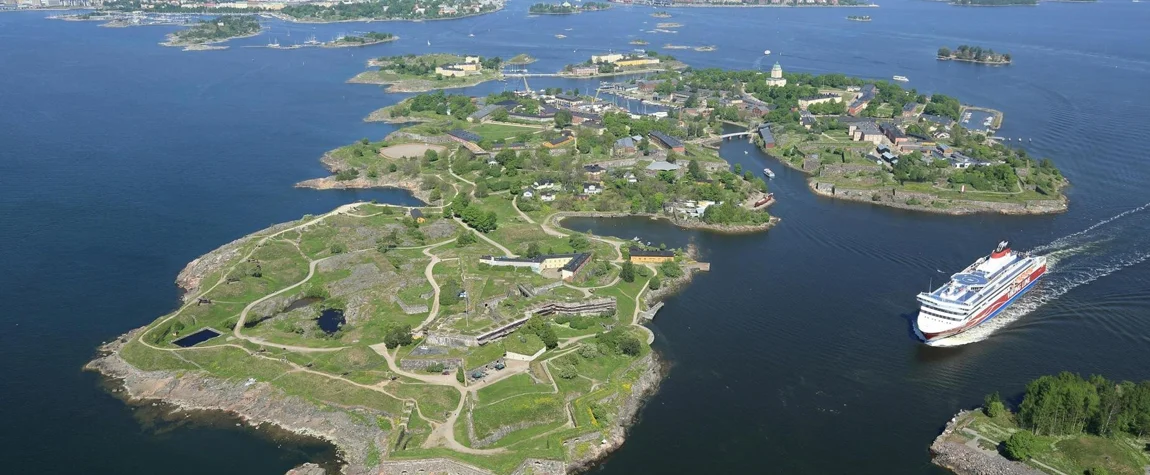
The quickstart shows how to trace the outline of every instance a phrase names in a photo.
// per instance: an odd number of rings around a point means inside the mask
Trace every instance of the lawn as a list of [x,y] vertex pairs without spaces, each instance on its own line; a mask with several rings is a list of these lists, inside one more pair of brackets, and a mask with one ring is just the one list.
[[487,123],[473,127],[470,131],[478,135],[484,139],[492,141],[505,140],[513,138],[520,134],[525,133],[531,134],[536,133],[538,129],[528,127],[524,127],[502,124],[493,124]]
[[546,393],[551,392],[555,389],[551,385],[544,383],[536,383],[527,373],[520,373],[483,388],[478,391],[478,400],[477,405],[484,405],[494,403],[510,397],[533,393]]

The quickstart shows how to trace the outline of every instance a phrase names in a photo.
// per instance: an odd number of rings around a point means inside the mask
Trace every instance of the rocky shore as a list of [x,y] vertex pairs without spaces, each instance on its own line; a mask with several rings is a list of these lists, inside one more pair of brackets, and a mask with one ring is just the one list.
[[590,211],[586,212],[572,211],[564,211],[552,215],[551,219],[558,226],[562,226],[561,221],[567,218],[610,218],[633,217],[646,217],[652,219],[663,220],[684,229],[694,229],[725,234],[744,234],[765,231],[777,225],[781,218],[772,217],[767,222],[759,224],[730,225],[710,224],[697,220],[690,220],[672,219],[668,217],[650,213],[606,212]]
[[[420,190],[420,182],[418,177],[407,178],[392,176],[396,174],[385,174],[374,178],[361,176],[348,180],[338,180],[335,176],[331,176],[306,180],[297,183],[293,186],[300,188],[309,188],[318,190],[341,189],[393,188],[407,190],[415,197],[426,203],[430,203],[431,190]],[[321,162],[329,171],[334,173],[349,166],[329,152],[321,158]]]
[[970,423],[972,411],[963,410],[950,420],[943,431],[930,446],[931,457],[934,464],[947,469],[959,475],[1045,475],[1044,473],[1023,463],[1009,460],[997,452],[980,448],[977,444],[969,444],[959,433]]
[[568,454],[575,454],[575,446],[580,443],[590,442],[590,450],[580,456],[570,456],[567,468],[568,473],[575,473],[589,470],[623,445],[628,428],[633,426],[643,405],[656,392],[668,369],[662,361],[652,352],[634,363],[634,365],[645,365],[646,369],[632,386],[630,396],[621,404],[613,425],[607,428],[605,435],[601,430],[565,441]]
[[[119,384],[119,389],[113,391],[132,404],[162,402],[173,406],[175,411],[192,410],[219,411],[237,415],[250,426],[270,424],[301,435],[323,439],[335,445],[346,463],[340,472],[351,475],[375,473],[372,467],[367,466],[370,451],[387,449],[388,433],[368,422],[386,415],[364,408],[354,408],[356,412],[365,417],[357,420],[345,412],[325,410],[304,399],[289,395],[269,384],[252,380],[225,380],[207,376],[195,371],[146,371],[127,363],[120,355],[126,344],[136,337],[141,328],[128,333],[101,347],[99,355],[85,366],[86,370],[97,372]],[[295,473],[316,474],[319,467],[311,464],[297,468]]]
[[[867,203],[887,207],[938,214],[961,215],[984,213],[993,213],[1009,215],[1034,215],[1063,213],[1068,209],[1068,199],[1064,197],[1056,200],[1029,200],[1022,202],[999,202],[967,200],[940,199],[931,194],[896,190],[892,188],[876,189],[855,189],[840,187],[832,183],[820,182],[812,177],[808,182],[808,186],[814,193],[825,197]],[[946,207],[935,207],[930,203],[943,203]]]

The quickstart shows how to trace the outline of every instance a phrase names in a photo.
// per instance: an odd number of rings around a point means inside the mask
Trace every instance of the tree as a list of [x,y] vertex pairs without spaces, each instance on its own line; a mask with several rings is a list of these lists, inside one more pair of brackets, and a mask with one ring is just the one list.
[[555,113],[554,121],[556,128],[562,128],[571,125],[573,116],[570,111],[564,110],[560,110]]
[[461,383],[461,384],[465,383],[465,376],[464,371],[462,367],[458,367],[456,372],[456,376],[457,382]]
[[532,242],[528,244],[525,256],[528,258],[535,258],[541,255],[538,243]]
[[988,417],[995,418],[1005,413],[1005,407],[998,392],[994,392],[985,396],[983,408],[984,412]]
[[509,116],[509,112],[505,109],[501,107],[495,111],[494,111],[492,115],[492,119],[496,121],[504,121],[508,120]]
[[576,252],[582,252],[590,248],[590,243],[588,239],[581,234],[571,234],[568,240],[568,243],[572,249]]
[[462,247],[475,243],[477,239],[473,231],[465,230],[456,241],[457,246]]
[[944,46],[939,48],[937,53],[939,57],[949,57],[951,54],[951,50],[948,48]]
[[436,162],[439,158],[438,154],[435,150],[429,149],[425,151],[424,156],[425,161],[430,162]]
[[637,338],[629,334],[619,339],[619,350],[624,354],[631,356],[637,356],[641,351],[641,344]]
[[635,268],[633,263],[629,261],[624,261],[621,267],[620,278],[627,282],[633,282],[635,278]]
[[701,167],[696,159],[691,159],[688,164],[688,174],[693,180],[697,181],[701,181],[706,179],[706,174],[702,171]]
[[658,290],[661,286],[661,282],[658,276],[653,276],[648,283],[648,288],[651,290]]
[[411,329],[410,325],[405,325],[393,324],[387,328],[384,339],[385,345],[388,349],[393,349],[399,346],[403,346],[411,344],[413,340],[411,333]]
[[675,262],[671,261],[666,261],[661,263],[659,267],[659,272],[663,275],[669,278],[675,278],[679,277],[683,275],[683,271]]
[[1022,461],[1026,461],[1030,459],[1041,443],[1035,434],[1027,430],[1019,430],[1010,436],[1004,444],[1004,449],[1005,455],[1013,460]]

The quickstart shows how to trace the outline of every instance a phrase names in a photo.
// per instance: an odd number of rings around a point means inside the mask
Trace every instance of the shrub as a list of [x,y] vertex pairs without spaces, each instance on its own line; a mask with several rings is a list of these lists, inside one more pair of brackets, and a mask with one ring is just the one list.
[[384,339],[385,345],[388,349],[393,349],[397,347],[411,344],[413,340],[411,333],[411,329],[410,325],[393,325],[387,328]]
[[336,242],[338,243],[334,243],[330,246],[330,250],[332,254],[341,254],[347,251],[345,244]]
[[1024,461],[1029,460],[1033,455],[1040,442],[1035,434],[1026,430],[1021,430],[1011,435],[1004,444],[1004,449],[1005,455],[1013,460]]
[[984,400],[983,411],[988,417],[995,418],[1007,412],[998,392],[994,392],[986,396]]
[[425,370],[430,373],[439,373],[443,372],[445,368],[444,364],[440,362],[436,362],[426,367]]
[[465,375],[463,370],[462,367],[458,367],[456,373],[456,378],[459,383],[465,383]]
[[648,281],[648,286],[650,290],[658,290],[661,286],[661,282],[658,276],[654,276]]
[[573,366],[567,365],[561,365],[556,368],[556,372],[559,377],[563,379],[573,379],[578,376],[577,372]]

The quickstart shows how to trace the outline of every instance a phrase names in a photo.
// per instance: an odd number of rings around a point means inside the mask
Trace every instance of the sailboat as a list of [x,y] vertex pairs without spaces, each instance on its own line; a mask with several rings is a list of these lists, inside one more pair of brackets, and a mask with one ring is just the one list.
[[427,43],[428,46],[432,45],[431,44],[430,40],[428,40]]

